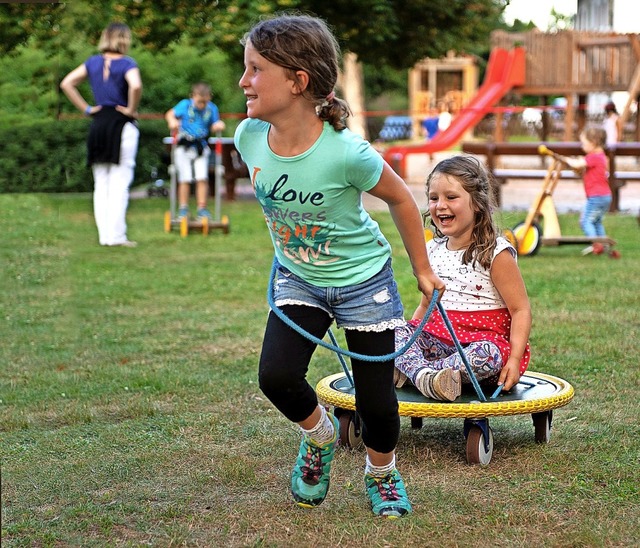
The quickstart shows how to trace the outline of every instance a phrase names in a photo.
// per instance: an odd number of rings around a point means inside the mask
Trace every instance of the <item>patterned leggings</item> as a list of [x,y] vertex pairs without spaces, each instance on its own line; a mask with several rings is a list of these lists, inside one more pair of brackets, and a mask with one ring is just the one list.
[[[462,383],[471,383],[463,362],[455,346],[446,344],[424,330],[411,347],[403,354],[395,359],[395,367],[414,383],[418,372],[424,369],[435,372],[447,368],[461,370]],[[496,379],[503,365],[501,354],[497,345],[488,341],[476,341],[463,346],[464,353],[478,381],[485,381],[489,379]],[[415,327],[407,323],[406,325],[395,330],[395,339],[396,349],[403,347],[415,332]]]

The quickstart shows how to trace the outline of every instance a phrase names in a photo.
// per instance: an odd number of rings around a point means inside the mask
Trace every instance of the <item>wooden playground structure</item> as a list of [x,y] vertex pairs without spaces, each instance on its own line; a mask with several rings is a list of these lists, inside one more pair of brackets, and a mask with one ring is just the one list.
[[[512,90],[515,94],[536,96],[540,97],[540,106],[544,107],[542,119],[542,140],[547,140],[550,131],[549,100],[552,96],[565,96],[567,103],[564,119],[564,141],[574,141],[586,122],[586,101],[588,93],[609,93],[626,90],[630,95],[620,117],[622,127],[628,121],[634,121],[634,141],[640,141],[640,109],[636,109],[635,118],[631,120],[632,106],[640,95],[640,38],[638,34],[621,34],[610,32],[576,31],[565,30],[554,33],[544,33],[534,30],[522,33],[508,33],[504,31],[494,31],[491,35],[491,47],[509,49],[518,46],[525,50],[525,82]],[[503,140],[500,131],[502,124],[497,123],[495,141]]]
[[461,109],[478,90],[479,70],[476,59],[471,56],[457,56],[450,52],[446,57],[438,59],[427,58],[418,62],[409,70],[408,81],[408,91],[413,130],[413,135],[420,135],[422,121],[439,109],[437,104],[444,104],[451,114],[456,115]]
[[[628,99],[620,115],[620,127],[632,126],[632,138],[609,149],[610,159],[615,159],[616,149],[628,144],[635,150],[640,146],[640,108],[632,109],[640,97],[640,35],[568,30],[550,33],[533,30],[521,33],[494,31],[491,35],[491,52],[482,84],[470,98],[463,89],[459,90],[464,102],[448,129],[437,134],[429,141],[393,144],[384,151],[384,158],[402,177],[406,176],[407,157],[414,154],[430,154],[451,148],[467,137],[480,121],[489,114],[495,115],[494,134],[486,145],[499,144],[505,141],[503,120],[506,112],[519,110],[522,95],[538,97],[541,114],[540,142],[548,142],[556,118],[562,130],[562,141],[575,147],[580,133],[587,123],[587,98],[590,93],[628,92]],[[432,92],[424,86],[431,81],[423,73],[438,70],[457,70],[462,73],[457,79],[462,82],[466,70],[471,76],[473,72],[457,59],[458,67],[450,62],[445,66],[418,65],[410,75],[410,95],[412,108],[420,114]],[[551,105],[551,99],[559,96],[565,97],[566,103],[561,116],[552,116],[555,107]],[[615,174],[621,180],[637,180],[635,173],[630,177]],[[492,161],[501,153],[496,149],[492,153]],[[617,192],[617,186],[613,183],[611,191]]]
[[[551,113],[554,109],[550,102],[551,98],[561,96],[565,98],[563,141],[574,141],[586,122],[586,106],[588,94],[627,91],[630,96],[620,116],[620,123],[634,122],[634,141],[640,141],[639,108],[631,121],[632,107],[640,95],[640,37],[636,34],[619,34],[611,32],[577,31],[568,30],[551,33],[545,33],[535,30],[519,33],[510,33],[498,30],[491,34],[491,54],[482,87],[478,88],[478,68],[475,58],[450,54],[440,59],[423,59],[409,71],[408,92],[414,135],[420,135],[420,124],[439,103],[445,103],[453,115],[464,114],[475,123],[485,115],[494,112],[496,117],[494,141],[499,142],[504,140],[502,119],[508,107],[518,106],[518,97],[537,95],[542,112],[542,140],[547,140],[551,131]],[[523,50],[523,64],[511,72],[501,71],[498,52],[512,52],[517,49]],[[489,83],[502,88],[500,93],[484,102],[478,101],[478,96]],[[473,117],[469,111],[480,107],[484,110]],[[471,124],[460,132],[460,137],[474,128]]]

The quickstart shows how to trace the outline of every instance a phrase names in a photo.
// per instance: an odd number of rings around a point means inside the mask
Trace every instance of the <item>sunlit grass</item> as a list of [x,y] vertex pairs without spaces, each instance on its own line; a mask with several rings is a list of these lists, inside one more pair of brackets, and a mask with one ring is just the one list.
[[[362,489],[362,452],[338,451],[328,500],[314,512],[295,508],[288,493],[288,477],[298,444],[298,433],[273,408],[256,386],[256,368],[267,309],[265,294],[273,251],[259,207],[249,200],[223,205],[231,220],[231,234],[191,235],[185,239],[163,232],[164,200],[134,200],[129,210],[130,237],[141,244],[136,249],[104,248],[97,246],[89,196],[0,195],[2,215],[0,319],[2,334],[0,381],[0,426],[2,465],[2,546],[214,546],[306,546],[635,546],[639,529],[637,468],[640,439],[637,417],[639,333],[640,250],[636,218],[608,215],[607,229],[619,242],[622,259],[581,255],[579,246],[543,248],[537,256],[519,259],[534,309],[532,369],[562,377],[575,385],[575,400],[555,412],[551,443],[535,445],[530,415],[494,418],[495,451],[489,467],[471,467],[465,463],[461,420],[429,420],[416,432],[404,418],[397,455],[416,510],[411,518],[391,523],[372,518]],[[408,313],[419,302],[415,283],[388,213],[375,214],[394,246],[394,269]],[[315,356],[308,376],[313,383],[341,368],[334,355],[322,348]],[[562,216],[561,221],[571,231],[577,226],[576,216]],[[507,226],[521,219],[522,214],[508,213],[503,220]]]

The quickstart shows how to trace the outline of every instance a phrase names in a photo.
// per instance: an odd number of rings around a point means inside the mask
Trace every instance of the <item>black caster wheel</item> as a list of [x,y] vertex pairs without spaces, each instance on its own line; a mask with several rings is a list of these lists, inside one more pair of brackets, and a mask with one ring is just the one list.
[[552,411],[544,411],[546,412],[533,413],[532,418],[534,426],[536,443],[543,444],[549,443],[551,431]]
[[485,466],[489,464],[491,460],[493,451],[493,433],[490,427],[486,424],[486,431],[477,424],[473,424],[468,428],[466,450],[467,463],[473,465],[478,464]]
[[339,442],[341,446],[351,449],[358,449],[363,445],[360,419],[355,412],[347,410],[336,410],[335,414],[338,418],[339,424]]

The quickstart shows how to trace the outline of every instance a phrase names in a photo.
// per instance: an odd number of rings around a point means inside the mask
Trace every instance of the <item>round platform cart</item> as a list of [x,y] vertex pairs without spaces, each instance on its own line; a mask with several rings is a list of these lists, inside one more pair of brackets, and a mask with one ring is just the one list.
[[[477,394],[464,392],[455,402],[441,402],[428,399],[410,385],[397,389],[400,416],[411,417],[412,428],[421,428],[423,418],[464,418],[463,430],[466,440],[466,459],[469,464],[489,465],[493,451],[493,432],[489,424],[489,417],[496,416],[531,414],[534,428],[534,435],[536,443],[549,443],[553,410],[566,405],[573,399],[574,389],[568,382],[554,376],[528,371],[511,391],[485,402],[477,401]],[[339,439],[342,445],[351,448],[357,448],[362,444],[360,420],[355,410],[355,392],[345,373],[338,373],[320,380],[316,389],[319,399],[327,405],[334,407],[334,414],[338,419],[340,427]]]

